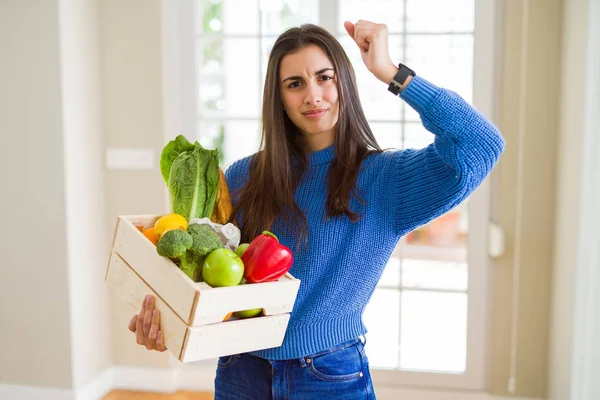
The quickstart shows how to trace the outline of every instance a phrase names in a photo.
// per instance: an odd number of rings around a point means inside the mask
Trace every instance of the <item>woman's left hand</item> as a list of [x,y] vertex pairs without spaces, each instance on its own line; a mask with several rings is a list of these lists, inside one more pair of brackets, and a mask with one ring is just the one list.
[[345,29],[357,44],[360,49],[362,58],[368,70],[384,83],[389,84],[399,69],[392,61],[389,55],[388,46],[388,30],[386,24],[378,24],[368,21],[360,20],[355,24],[346,20],[344,24]]

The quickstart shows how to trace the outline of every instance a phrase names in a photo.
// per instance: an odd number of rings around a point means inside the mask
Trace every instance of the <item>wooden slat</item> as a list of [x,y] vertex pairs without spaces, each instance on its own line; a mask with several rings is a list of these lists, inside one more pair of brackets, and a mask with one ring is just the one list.
[[139,225],[143,226],[143,230],[154,226],[156,222],[160,217],[161,216],[147,215],[129,215],[125,218],[135,226]]
[[156,248],[132,223],[129,219],[141,221],[141,216],[134,217],[119,217],[117,232],[113,248],[139,275],[143,276],[145,281],[161,296],[186,323],[190,323],[198,290],[196,284],[190,279],[170,260],[157,254]]
[[109,286],[115,290],[124,301],[135,307],[136,310],[139,314],[143,300],[147,294],[152,294],[155,298],[155,307],[160,313],[161,321],[160,328],[164,335],[166,347],[180,360],[186,334],[188,329],[185,323],[164,301],[152,288],[146,284],[118,254],[112,251],[109,263],[109,267],[106,280]]
[[167,348],[182,362],[191,362],[279,346],[282,344],[289,319],[289,314],[284,314],[239,320],[235,320],[204,326],[188,327],[164,301],[161,297],[146,284],[140,276],[136,274],[118,254],[112,252],[107,275],[107,282],[118,294],[123,300],[135,307],[139,311],[145,295],[151,294],[155,296],[155,304],[161,315],[161,329],[164,334]]
[[220,322],[227,313],[231,312],[257,308],[263,308],[265,315],[270,315],[288,313],[292,312],[300,281],[288,275],[275,282],[271,282],[207,289],[201,289],[199,299],[191,325],[196,326]]
[[214,358],[227,355],[236,354],[257,350],[281,346],[289,319],[289,314],[278,315],[230,321],[218,324],[190,327],[184,350],[182,362],[188,362]]

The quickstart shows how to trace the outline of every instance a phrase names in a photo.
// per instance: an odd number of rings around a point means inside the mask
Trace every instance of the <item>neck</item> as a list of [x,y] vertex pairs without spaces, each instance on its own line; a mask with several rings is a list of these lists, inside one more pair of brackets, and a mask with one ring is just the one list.
[[308,149],[312,152],[316,152],[324,149],[334,144],[334,136],[332,135],[323,133],[318,135],[310,136],[305,136],[306,140],[306,144],[308,145]]

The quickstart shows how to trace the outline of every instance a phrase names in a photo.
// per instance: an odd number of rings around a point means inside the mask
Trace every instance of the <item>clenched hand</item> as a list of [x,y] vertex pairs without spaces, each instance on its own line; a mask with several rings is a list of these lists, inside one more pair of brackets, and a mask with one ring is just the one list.
[[389,84],[394,77],[398,70],[397,66],[393,63],[389,55],[388,44],[388,29],[386,25],[363,20],[359,20],[356,24],[347,21],[343,24],[346,30],[361,50],[361,57],[368,70],[384,83]]
[[139,314],[133,316],[129,323],[128,329],[136,335],[136,342],[141,345],[145,346],[149,350],[155,350],[163,352],[167,349],[164,343],[164,337],[162,331],[159,330],[160,318],[160,312],[155,309],[155,301],[153,296],[147,295],[143,303]]

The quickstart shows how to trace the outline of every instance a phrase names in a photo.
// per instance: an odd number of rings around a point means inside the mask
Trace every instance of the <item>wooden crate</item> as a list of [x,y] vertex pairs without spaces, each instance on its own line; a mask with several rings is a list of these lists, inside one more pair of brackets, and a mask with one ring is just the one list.
[[[105,280],[122,298],[139,310],[146,294],[154,294],[156,307],[161,313],[161,326],[167,347],[182,363],[274,347],[281,345],[298,290],[300,281],[287,274],[275,282],[270,282],[229,287],[213,288],[203,282],[195,283],[171,261],[158,255],[155,247],[135,226],[152,227],[159,216],[119,216],[117,223]],[[264,316],[246,319],[222,321],[228,313],[262,307]]]

